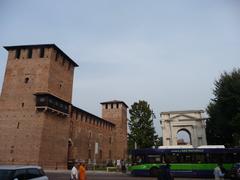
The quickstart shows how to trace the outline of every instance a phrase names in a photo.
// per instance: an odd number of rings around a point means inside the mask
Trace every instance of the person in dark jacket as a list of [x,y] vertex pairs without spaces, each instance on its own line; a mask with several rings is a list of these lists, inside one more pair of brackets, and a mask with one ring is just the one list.
[[171,176],[170,169],[170,164],[168,163],[165,165],[160,166],[158,175],[157,180],[173,180],[173,177]]

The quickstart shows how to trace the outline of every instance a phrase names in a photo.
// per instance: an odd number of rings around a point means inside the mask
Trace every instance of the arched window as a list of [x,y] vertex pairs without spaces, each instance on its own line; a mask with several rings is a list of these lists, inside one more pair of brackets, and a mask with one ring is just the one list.
[[24,79],[26,80],[24,82],[27,84],[29,82],[29,78],[28,77]]

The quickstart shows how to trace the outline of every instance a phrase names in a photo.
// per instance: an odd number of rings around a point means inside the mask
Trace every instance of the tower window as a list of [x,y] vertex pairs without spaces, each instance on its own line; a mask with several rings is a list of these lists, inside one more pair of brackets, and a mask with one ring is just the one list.
[[21,50],[20,49],[16,49],[15,56],[16,59],[19,59],[20,57]]
[[105,104],[105,109],[108,109],[108,104]]
[[63,86],[63,81],[60,81],[59,86],[60,90]]
[[113,104],[111,104],[111,109],[113,109]]
[[116,107],[119,108],[119,104],[117,102]]
[[17,128],[18,129],[19,129],[20,123],[18,121]]
[[92,136],[92,133],[93,132],[89,131],[89,140]]
[[29,59],[32,58],[32,49],[28,49],[28,57]]
[[29,78],[27,78],[29,77],[25,78],[25,83],[27,84],[29,82]]
[[43,58],[44,56],[44,48],[40,48],[40,58]]

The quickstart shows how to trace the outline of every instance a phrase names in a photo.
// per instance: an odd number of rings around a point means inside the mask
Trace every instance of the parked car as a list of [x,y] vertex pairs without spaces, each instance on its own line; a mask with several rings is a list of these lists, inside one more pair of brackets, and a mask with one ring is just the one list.
[[232,168],[229,172],[229,177],[232,179],[240,179],[240,163],[235,163]]
[[38,166],[26,166],[8,165],[0,165],[0,180],[48,180],[48,178],[45,174],[42,168]]

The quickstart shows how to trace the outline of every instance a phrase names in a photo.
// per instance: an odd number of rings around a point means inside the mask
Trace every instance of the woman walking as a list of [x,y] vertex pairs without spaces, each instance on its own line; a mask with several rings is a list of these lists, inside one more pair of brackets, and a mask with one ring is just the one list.
[[79,180],[87,180],[86,173],[86,168],[84,163],[80,163],[79,170]]

